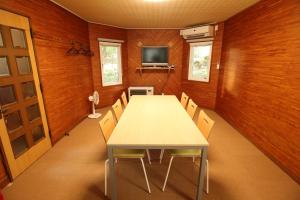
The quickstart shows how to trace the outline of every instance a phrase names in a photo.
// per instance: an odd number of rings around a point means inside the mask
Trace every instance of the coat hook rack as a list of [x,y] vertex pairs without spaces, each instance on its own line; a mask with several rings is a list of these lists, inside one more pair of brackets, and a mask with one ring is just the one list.
[[71,43],[71,47],[66,53],[66,55],[71,56],[81,55],[86,56],[93,56],[94,54],[89,48],[85,46],[81,43],[80,42],[72,41]]

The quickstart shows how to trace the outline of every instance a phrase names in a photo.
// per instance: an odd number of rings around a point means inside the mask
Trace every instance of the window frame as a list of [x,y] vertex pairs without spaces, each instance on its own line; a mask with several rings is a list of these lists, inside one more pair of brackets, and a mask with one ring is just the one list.
[[[101,69],[101,73],[102,85],[103,87],[110,86],[121,85],[123,84],[122,65],[122,45],[121,43],[105,42],[100,41],[99,44],[100,63]],[[104,59],[101,52],[101,46],[111,46],[118,47],[118,51],[117,51],[119,55],[118,60],[118,66],[119,80],[118,82],[114,82],[106,83],[104,81],[104,75],[103,64],[102,62]]]
[[[206,41],[204,42],[190,43],[189,52],[188,72],[188,80],[193,81],[203,82],[208,83],[210,80],[210,73],[212,57],[213,43],[213,41]],[[192,68],[193,52],[194,52],[193,48],[199,46],[210,46],[210,53],[208,63],[208,78],[206,79],[202,79],[204,78],[198,77],[199,78],[193,76],[192,73]]]

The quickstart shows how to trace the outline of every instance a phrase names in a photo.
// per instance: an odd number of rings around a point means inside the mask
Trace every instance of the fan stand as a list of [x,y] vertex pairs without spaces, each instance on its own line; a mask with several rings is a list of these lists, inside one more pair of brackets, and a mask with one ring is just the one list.
[[93,113],[88,115],[88,118],[95,119],[99,118],[101,115],[100,113],[96,113],[95,106],[94,102],[92,102],[92,107]]

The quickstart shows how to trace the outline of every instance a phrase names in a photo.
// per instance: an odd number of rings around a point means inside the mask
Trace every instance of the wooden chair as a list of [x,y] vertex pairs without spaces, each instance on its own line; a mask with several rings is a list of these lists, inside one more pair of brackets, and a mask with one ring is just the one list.
[[116,103],[112,105],[112,108],[115,114],[117,121],[119,121],[121,116],[123,112],[122,104],[121,103],[120,99],[119,99],[115,102]]
[[195,113],[198,106],[194,103],[192,99],[189,99],[188,105],[186,111],[187,109],[187,112],[192,119],[194,118]]
[[[123,110],[120,99],[118,99],[115,104],[112,105],[112,108],[115,114],[117,121],[119,121],[121,116],[123,112]],[[146,151],[148,159],[149,164],[151,164],[151,159],[149,150],[147,149]]]
[[[113,157],[116,158],[130,158],[139,159],[141,162],[148,190],[149,194],[151,192],[145,168],[143,159],[145,156],[145,150],[133,149],[114,149],[113,153]],[[114,121],[113,115],[111,111],[108,111],[108,112],[99,123],[100,125],[101,131],[106,143],[109,139],[111,135],[116,124],[115,119]],[[107,168],[109,160],[107,159],[105,162],[105,196],[107,196]]]
[[126,107],[128,103],[127,99],[126,94],[124,91],[121,96],[122,102],[123,100],[124,107]]
[[[123,112],[122,103],[121,105],[121,101],[119,98],[113,106],[112,104],[112,108],[115,114],[117,121],[119,121]],[[146,150],[149,164],[151,165],[151,159],[149,150],[148,149]]]
[[199,114],[199,115],[196,125],[197,123],[197,126],[200,130],[206,139],[208,139],[211,132],[211,130],[215,122],[202,110],[201,110]]
[[[193,118],[194,116],[197,108],[198,106],[191,100],[193,99],[189,99],[189,102],[187,108],[187,112],[193,120]],[[160,153],[160,162],[161,164],[162,160],[164,153],[164,149],[162,149]],[[185,100],[181,101],[182,106],[183,104],[182,102],[186,100],[184,99],[188,99],[188,98],[184,92],[182,94],[182,98],[180,98]]]
[[186,108],[187,103],[189,98],[184,92],[182,92],[181,99],[181,103],[184,108]]
[[[197,149],[179,149],[177,150],[172,150],[170,151],[171,157],[168,168],[164,183],[162,190],[164,191],[165,189],[169,174],[173,159],[175,158],[173,157],[193,157],[193,162],[195,157],[201,157],[201,150]],[[202,110],[201,110],[198,118],[197,125],[200,130],[206,139],[208,139],[212,128],[215,122]],[[206,193],[210,192],[209,191],[209,167],[208,160],[206,160]]]

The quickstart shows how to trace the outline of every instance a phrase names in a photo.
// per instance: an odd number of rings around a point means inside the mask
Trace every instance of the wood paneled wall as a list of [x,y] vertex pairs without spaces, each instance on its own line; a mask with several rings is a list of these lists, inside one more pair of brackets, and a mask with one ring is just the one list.
[[0,0],[0,7],[12,12],[29,17],[33,33],[33,39],[37,61],[38,68],[42,85],[45,104],[49,125],[51,132],[52,142],[54,143],[79,122],[90,110],[90,105],[87,99],[88,95],[92,92],[91,66],[90,57],[82,56],[66,56],[66,52],[71,46],[71,41],[78,41],[88,46],[89,44],[88,23],[70,13],[47,0],[27,0],[26,2],[22,0]]
[[224,23],[218,23],[218,29],[214,38],[213,45],[211,63],[210,75],[210,79],[208,83],[196,81],[192,81],[188,80],[189,62],[189,43],[184,42],[183,52],[182,65],[183,66],[182,73],[182,90],[191,98],[201,107],[205,107],[207,108],[214,109],[215,108],[217,89],[219,77],[219,70],[216,65],[220,63],[221,53],[223,35]]
[[[0,189],[4,188],[10,181],[9,173],[7,172],[5,162],[6,162],[4,156],[3,157],[3,153],[1,150],[0,155]],[[2,144],[2,143],[0,144],[1,146]]]
[[[98,91],[100,96],[100,101],[98,107],[102,107],[112,105],[116,99],[120,98],[122,91],[126,89],[127,85],[127,31],[124,29],[117,28],[109,26],[102,25],[89,23],[88,28],[89,26],[89,37],[90,47],[95,55],[91,59],[93,77],[93,81],[94,89]],[[98,38],[104,38],[122,40],[124,41],[121,48],[122,50],[122,76],[123,84],[115,86],[107,86],[103,87],[102,84],[101,68],[100,61],[99,43]]]
[[[183,39],[179,34],[179,30],[168,30],[135,29],[131,30],[127,30],[128,56],[128,84],[131,86],[154,86],[155,90],[155,94],[159,94],[163,93],[168,94],[176,94],[179,98],[181,91],[181,82],[182,60]],[[144,46],[169,46],[169,63],[175,65],[175,71],[171,71],[168,75],[167,71],[159,70],[143,70],[142,76],[136,68],[141,66],[141,47]]]
[[264,0],[233,17],[225,22],[221,67],[216,110],[227,120],[255,144],[297,181],[300,183],[300,4],[298,0]]

